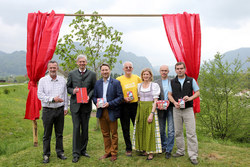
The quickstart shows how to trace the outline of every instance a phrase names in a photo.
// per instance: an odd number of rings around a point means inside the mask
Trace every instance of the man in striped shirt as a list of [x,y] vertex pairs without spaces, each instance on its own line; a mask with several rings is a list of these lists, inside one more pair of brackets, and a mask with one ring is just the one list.
[[42,116],[43,124],[44,128],[43,145],[43,163],[48,163],[50,154],[50,144],[53,127],[53,124],[55,129],[56,143],[56,147],[57,157],[63,160],[67,159],[64,154],[63,145],[63,135],[64,121],[64,117],[68,112],[68,101],[66,83],[65,79],[62,77],[57,75],[58,67],[58,63],[55,61],[49,61],[48,66],[49,75],[46,76],[40,79],[38,87],[38,98],[41,100],[43,109]]

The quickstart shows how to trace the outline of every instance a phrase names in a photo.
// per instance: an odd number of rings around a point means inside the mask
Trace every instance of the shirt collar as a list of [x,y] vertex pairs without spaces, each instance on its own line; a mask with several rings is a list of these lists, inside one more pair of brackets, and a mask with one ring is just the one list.
[[[110,75],[106,81],[107,82],[111,81],[110,80]],[[104,80],[103,81],[104,83]]]
[[51,77],[52,76],[48,75],[51,81],[58,81],[58,77],[56,77],[56,79],[51,78]]
[[84,72],[86,72],[86,68],[85,67],[84,71],[82,71],[79,69],[80,74],[82,72],[86,73]]

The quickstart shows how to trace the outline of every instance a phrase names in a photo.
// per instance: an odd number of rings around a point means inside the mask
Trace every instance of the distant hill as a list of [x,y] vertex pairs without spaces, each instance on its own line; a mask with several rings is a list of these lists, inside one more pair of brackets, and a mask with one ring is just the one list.
[[119,57],[117,58],[117,62],[122,61],[122,64],[118,63],[116,63],[116,64],[112,71],[114,73],[121,74],[119,75],[124,74],[124,71],[122,70],[123,66],[123,63],[126,61],[131,61],[133,63],[134,69],[133,73],[139,75],[139,77],[142,70],[142,69],[147,67],[153,70],[153,74],[157,74],[158,72],[159,71],[155,71],[153,67],[146,57],[140,57],[135,55],[134,53],[130,52],[126,52],[122,50],[120,53]]
[[[241,62],[243,64],[241,68],[244,72],[245,70],[246,72],[247,68],[250,68],[250,63],[246,61],[249,59],[250,59],[250,48],[241,48],[234,50],[223,53],[224,56],[222,60],[223,60],[223,62],[229,61],[227,62],[231,63],[235,60],[234,59],[238,58]],[[175,70],[175,66],[169,66],[169,71],[170,69],[169,76],[174,76],[176,75]],[[157,74],[159,74],[159,70],[160,66],[155,66],[153,67],[156,72],[157,70]]]
[[[20,75],[24,75],[27,73],[26,70],[26,52],[24,51],[16,51],[12,53],[6,53],[2,51],[0,51],[0,77],[8,76],[13,75],[15,76]],[[133,63],[134,67],[134,73],[138,75],[140,75],[140,73],[142,69],[147,67],[151,68],[154,74],[155,75],[159,75],[159,70],[160,66],[155,66],[153,67],[146,57],[140,56],[138,56],[131,52],[126,52],[122,50],[119,57],[117,59],[119,63],[120,59],[123,63],[126,61],[130,61]],[[232,62],[235,58],[239,58],[243,64],[242,69],[245,70],[250,67],[248,62],[247,61],[250,57],[250,48],[240,48],[235,50],[229,51],[223,54],[226,56],[222,59],[225,61]],[[112,71],[113,74],[117,73],[118,74],[123,74],[122,65],[123,64],[117,63]],[[175,73],[174,66],[169,66],[170,71],[169,75],[176,75]],[[53,59],[58,61],[59,63],[63,61],[59,60],[59,55],[54,55]]]
[[24,51],[16,51],[12,53],[7,53],[0,51],[0,76],[18,75],[25,75],[26,73],[26,52]]
[[[27,74],[26,67],[26,52],[24,51],[16,51],[12,53],[7,53],[0,51],[0,75],[1,77],[13,75],[15,76],[19,75],[23,75]],[[134,65],[134,73],[138,75],[140,75],[141,70],[146,67],[152,68],[153,72],[153,73],[157,73],[153,68],[151,64],[146,57],[141,57],[137,56],[133,53],[129,52],[121,51],[119,56],[117,59],[119,63],[120,59],[123,63],[126,61],[131,61]],[[112,73],[117,74],[123,74],[122,65],[123,64],[117,63],[112,71]],[[59,63],[63,61],[59,60],[59,56],[58,55],[54,55],[53,59],[59,62]]]
[[241,61],[242,65],[243,63],[242,67],[242,70],[248,70],[246,69],[250,67],[249,61],[248,63],[247,61],[249,58],[250,60],[250,48],[240,48],[235,50],[229,51],[223,54],[224,55],[225,55],[223,59],[221,60],[225,61],[229,61],[227,62],[232,63],[236,57],[237,58]]

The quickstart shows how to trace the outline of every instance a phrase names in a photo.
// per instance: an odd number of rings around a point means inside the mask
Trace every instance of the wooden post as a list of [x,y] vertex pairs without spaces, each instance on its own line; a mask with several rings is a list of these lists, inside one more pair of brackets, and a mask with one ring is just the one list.
[[33,120],[33,137],[34,147],[38,147],[38,135],[37,122],[36,120]]

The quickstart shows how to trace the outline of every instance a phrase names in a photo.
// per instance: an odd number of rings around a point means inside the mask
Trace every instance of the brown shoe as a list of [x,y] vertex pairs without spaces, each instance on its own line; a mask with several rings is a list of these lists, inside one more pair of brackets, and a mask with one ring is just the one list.
[[126,153],[126,157],[127,156],[131,157],[132,155],[132,151],[126,151],[125,155]]
[[150,153],[147,158],[146,160],[153,160],[154,156],[153,158],[153,154]]
[[116,155],[112,155],[110,161],[113,161],[117,160],[117,156]]
[[110,155],[112,154],[104,154],[103,156],[98,159],[100,160],[105,159],[112,156]]

